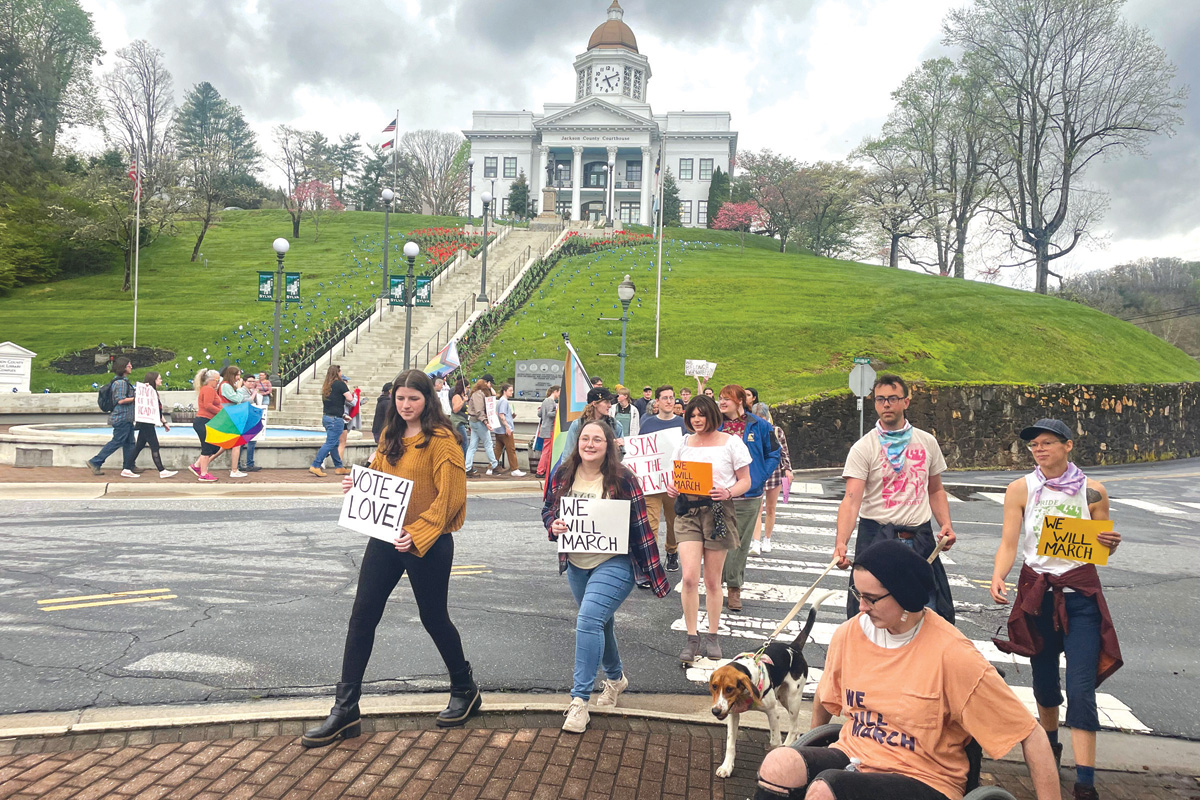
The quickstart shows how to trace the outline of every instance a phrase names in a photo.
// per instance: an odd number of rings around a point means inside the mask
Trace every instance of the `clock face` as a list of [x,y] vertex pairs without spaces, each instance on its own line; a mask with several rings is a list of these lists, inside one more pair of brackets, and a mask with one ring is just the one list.
[[612,65],[604,65],[596,68],[593,74],[593,92],[606,94],[619,92],[621,88],[621,81],[619,69]]

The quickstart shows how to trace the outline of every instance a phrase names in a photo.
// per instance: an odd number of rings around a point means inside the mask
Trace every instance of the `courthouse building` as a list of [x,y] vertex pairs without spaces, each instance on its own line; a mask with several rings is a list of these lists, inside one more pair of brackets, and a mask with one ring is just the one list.
[[640,52],[633,32],[625,22],[618,0],[613,0],[604,22],[593,31],[585,51],[574,60],[576,98],[570,103],[546,103],[542,114],[529,111],[474,111],[471,129],[464,131],[474,159],[474,187],[471,214],[482,214],[481,194],[495,186],[495,214],[507,213],[509,186],[523,171],[530,185],[530,200],[540,201],[542,189],[549,183],[556,191],[557,211],[575,220],[604,219],[609,162],[615,164],[613,186],[613,214],[625,223],[651,224],[656,164],[662,152],[664,170],[669,167],[679,187],[682,223],[686,226],[706,226],[709,183],[716,167],[727,173],[738,142],[728,112],[680,111],[654,114],[649,103],[650,61]]

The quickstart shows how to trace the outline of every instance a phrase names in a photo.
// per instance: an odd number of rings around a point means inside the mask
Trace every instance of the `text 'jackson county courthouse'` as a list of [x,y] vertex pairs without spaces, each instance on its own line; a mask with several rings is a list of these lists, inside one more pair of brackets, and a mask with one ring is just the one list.
[[[641,54],[617,0],[613,0],[604,22],[592,32],[586,51],[574,59],[576,95],[574,103],[545,104],[543,114],[526,111],[474,111],[472,128],[463,132],[471,144],[477,187],[481,170],[484,183],[495,180],[496,214],[505,215],[510,184],[524,171],[530,183],[530,199],[539,198],[551,172],[559,214],[569,213],[571,220],[596,220],[604,218],[607,163],[615,161],[614,212],[623,224],[651,224],[655,164],[662,146],[664,171],[669,166],[678,184],[683,226],[706,227],[709,184],[716,167],[727,173],[737,145],[737,133],[730,130],[731,116],[728,112],[670,112],[656,116],[647,100],[651,71],[648,58]],[[472,216],[482,214],[481,191],[472,194]]]

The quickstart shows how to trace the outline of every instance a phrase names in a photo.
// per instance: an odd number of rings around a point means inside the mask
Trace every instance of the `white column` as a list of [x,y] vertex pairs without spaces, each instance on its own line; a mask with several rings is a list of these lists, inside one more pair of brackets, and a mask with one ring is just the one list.
[[539,157],[536,169],[537,174],[534,180],[534,192],[533,197],[536,201],[540,213],[544,213],[548,210],[541,207],[543,190],[547,185],[546,173],[548,162],[549,147],[545,145],[538,146]]
[[583,146],[576,146],[572,148],[573,153],[572,172],[571,219],[577,221],[581,219],[581,194],[582,168],[582,158]]
[[640,221],[642,225],[651,225],[651,189],[653,172],[649,165],[652,151],[650,147],[641,148],[642,156],[642,178],[640,204]]
[[607,159],[611,164],[608,176],[608,184],[607,189],[609,200],[609,212],[614,222],[619,218],[619,214],[617,197],[615,193],[616,172],[618,148],[613,146],[607,147]]

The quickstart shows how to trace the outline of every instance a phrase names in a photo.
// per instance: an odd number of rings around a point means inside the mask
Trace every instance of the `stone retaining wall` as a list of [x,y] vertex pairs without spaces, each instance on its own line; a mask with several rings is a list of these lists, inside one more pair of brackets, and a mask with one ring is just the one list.
[[[1002,468],[1031,464],[1017,435],[1021,428],[1044,416],[1061,419],[1076,432],[1074,460],[1081,465],[1114,464],[1200,456],[1200,383],[1081,386],[1058,384],[1038,386],[984,385],[914,385],[908,419],[916,426],[935,433],[951,468]],[[838,395],[797,404],[772,407],[773,419],[786,433],[794,468],[841,466],[858,433],[859,415],[853,395]],[[870,428],[876,420],[871,399],[865,401],[865,427]]]

